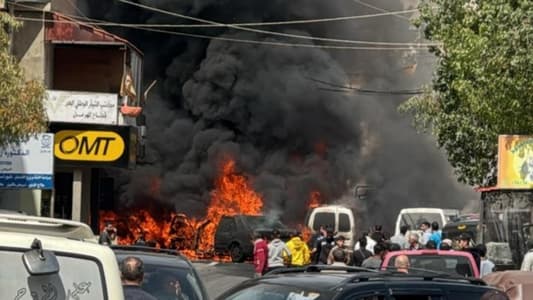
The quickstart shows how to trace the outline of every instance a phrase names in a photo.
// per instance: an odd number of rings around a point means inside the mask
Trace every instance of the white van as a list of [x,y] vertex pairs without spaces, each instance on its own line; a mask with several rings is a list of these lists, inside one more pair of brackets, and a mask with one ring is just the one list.
[[91,230],[86,224],[67,220],[10,214],[0,214],[0,264],[2,268],[0,275],[0,288],[2,299],[30,300],[35,299],[95,299],[124,300],[119,269],[114,253],[109,247],[98,245]]
[[314,208],[310,213],[306,224],[312,231],[314,233],[318,232],[320,225],[332,226],[337,234],[336,237],[341,235],[346,238],[345,242],[346,248],[351,248],[354,246],[355,228],[355,219],[352,210],[346,207],[338,205],[328,205]]
[[456,209],[425,208],[406,208],[401,210],[397,218],[396,222],[395,231],[395,235],[400,234],[400,227],[404,225],[409,225],[412,232],[413,231],[417,231],[424,220],[430,223],[434,222],[438,223],[441,229],[450,221],[459,216],[459,211]]

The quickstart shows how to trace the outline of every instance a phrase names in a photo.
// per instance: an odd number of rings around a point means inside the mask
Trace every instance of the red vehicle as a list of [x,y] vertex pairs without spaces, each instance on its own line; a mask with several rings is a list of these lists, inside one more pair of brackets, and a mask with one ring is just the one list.
[[435,250],[406,250],[400,251],[389,252],[384,259],[382,263],[382,269],[385,270],[394,268],[395,258],[401,255],[409,256],[410,268],[423,269],[438,272],[448,273],[453,276],[472,277],[479,278],[480,276],[479,270],[474,258],[470,253],[462,251],[455,251],[451,250],[447,251]]

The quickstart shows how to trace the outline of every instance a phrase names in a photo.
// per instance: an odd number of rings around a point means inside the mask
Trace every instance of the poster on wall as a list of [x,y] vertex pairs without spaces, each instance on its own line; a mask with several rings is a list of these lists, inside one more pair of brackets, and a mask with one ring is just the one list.
[[533,136],[515,135],[499,135],[498,152],[498,187],[502,189],[529,189],[533,188]]
[[35,136],[26,141],[19,144],[10,145],[4,148],[0,148],[0,188],[5,189],[53,189],[53,181],[54,159],[53,153],[54,139],[54,134],[48,133],[43,133]]

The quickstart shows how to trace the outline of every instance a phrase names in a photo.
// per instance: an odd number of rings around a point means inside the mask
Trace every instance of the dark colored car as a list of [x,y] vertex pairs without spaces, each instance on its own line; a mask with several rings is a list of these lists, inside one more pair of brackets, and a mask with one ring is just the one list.
[[295,231],[290,229],[285,225],[279,221],[263,216],[236,215],[234,216],[226,216],[222,217],[215,233],[215,252],[219,254],[224,254],[229,253],[233,262],[242,262],[248,258],[253,257],[253,248],[252,239],[254,232],[259,232],[270,236],[273,230],[276,229],[280,231],[281,239],[288,240]]
[[209,299],[208,295],[201,280],[193,266],[187,258],[180,255],[176,250],[163,250],[149,247],[131,246],[111,246],[119,263],[125,258],[129,256],[134,256],[140,258],[144,264],[144,278],[142,288],[159,300],[176,299],[176,284],[180,285],[182,294],[188,296],[182,298],[192,300],[205,300]]
[[330,270],[326,267],[319,267],[321,272],[311,271],[304,271],[274,274],[247,281],[221,295],[217,300],[246,300],[250,299],[259,300],[359,300],[479,300],[485,292],[494,290],[479,279],[457,278],[448,275],[429,272],[423,272],[419,274],[404,274],[396,272],[386,271],[377,272],[361,271],[354,268],[347,268],[348,271],[336,271]]
[[479,219],[465,219],[461,220],[456,220],[452,222],[447,223],[442,229],[442,239],[456,240],[460,235],[465,233],[470,235],[472,237],[473,241],[477,241],[478,232],[479,224]]

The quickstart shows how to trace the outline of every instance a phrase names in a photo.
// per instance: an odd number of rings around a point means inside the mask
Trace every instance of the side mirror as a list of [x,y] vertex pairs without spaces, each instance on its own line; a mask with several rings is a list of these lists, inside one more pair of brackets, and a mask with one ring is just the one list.
[[23,254],[23,263],[27,270],[30,275],[45,275],[54,274],[59,272],[59,264],[57,259],[54,253],[50,251],[46,251],[42,249],[42,245],[40,240],[35,239],[30,247],[33,249],[28,251]]

